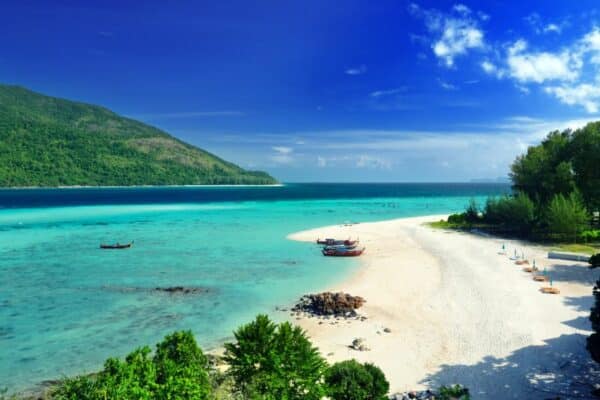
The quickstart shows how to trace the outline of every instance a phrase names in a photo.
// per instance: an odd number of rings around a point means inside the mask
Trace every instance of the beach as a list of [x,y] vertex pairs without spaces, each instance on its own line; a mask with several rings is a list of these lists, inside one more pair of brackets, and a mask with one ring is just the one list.
[[[554,395],[580,397],[589,393],[590,382],[597,378],[592,362],[585,348],[585,339],[590,334],[589,311],[593,303],[592,290],[597,274],[584,263],[547,259],[548,248],[512,240],[506,240],[482,235],[431,228],[425,224],[445,217],[435,216],[398,219],[379,222],[324,227],[291,234],[288,239],[313,243],[319,237],[358,238],[367,249],[360,259],[361,266],[348,279],[328,289],[365,297],[367,304],[357,311],[368,319],[326,319],[303,316],[289,317],[305,330],[329,362],[353,358],[363,362],[371,362],[381,367],[390,382],[392,392],[411,391],[457,383],[470,387],[474,399],[522,398],[544,399]],[[552,285],[562,292],[557,295],[542,294],[539,289],[550,284],[537,282],[511,259],[515,251],[552,277]],[[348,347],[355,338],[363,338],[371,351],[357,351]],[[507,254],[500,254],[504,244]]]

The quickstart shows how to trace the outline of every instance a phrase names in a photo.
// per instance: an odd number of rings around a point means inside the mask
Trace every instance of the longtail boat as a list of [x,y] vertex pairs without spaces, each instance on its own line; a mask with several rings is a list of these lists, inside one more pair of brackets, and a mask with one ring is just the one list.
[[133,243],[133,240],[132,242],[125,244],[115,243],[117,244],[100,244],[100,249],[127,249],[132,247]]
[[324,256],[344,257],[348,257],[361,256],[365,249],[366,248],[362,247],[364,248],[356,249],[328,248],[323,248],[322,252]]
[[316,243],[320,245],[325,245],[329,246],[340,245],[350,246],[358,244],[359,240],[351,240],[349,239],[345,240],[341,240],[330,238],[326,238],[328,239],[317,239]]
[[348,245],[344,244],[328,245],[327,245],[323,248],[327,250],[333,249],[348,250],[350,250],[355,249],[358,245],[359,244],[355,243],[353,244]]

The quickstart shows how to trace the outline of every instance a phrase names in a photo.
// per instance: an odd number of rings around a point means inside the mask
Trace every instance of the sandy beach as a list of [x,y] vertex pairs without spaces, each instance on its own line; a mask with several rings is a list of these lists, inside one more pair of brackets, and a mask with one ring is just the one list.
[[[364,297],[368,303],[358,311],[368,320],[328,320],[304,317],[293,321],[303,327],[330,362],[352,358],[375,363],[384,370],[394,392],[438,387],[443,384],[460,383],[470,388],[474,399],[545,399],[559,395],[563,398],[586,398],[591,382],[597,382],[592,362],[585,348],[585,339],[590,333],[589,310],[593,303],[592,288],[598,274],[583,263],[547,259],[547,248],[509,240],[430,228],[424,223],[438,220],[444,216],[430,216],[342,226],[332,226],[291,234],[288,239],[310,242],[323,237],[358,238],[367,250],[360,259],[361,266],[350,278],[330,289]],[[532,276],[510,259],[516,250],[541,270],[546,269],[561,294],[557,295],[542,294],[538,289],[549,284],[532,281]],[[371,350],[361,352],[348,348],[354,338],[364,338]],[[508,254],[499,254],[504,243]]]

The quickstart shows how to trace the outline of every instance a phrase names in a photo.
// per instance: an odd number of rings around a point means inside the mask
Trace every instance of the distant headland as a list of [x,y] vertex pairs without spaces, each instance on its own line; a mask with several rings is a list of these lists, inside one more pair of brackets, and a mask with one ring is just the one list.
[[245,170],[210,153],[180,140],[159,129],[129,118],[123,117],[103,107],[46,96],[18,86],[0,85],[0,187],[141,186],[186,185],[271,185],[279,183],[266,172]]

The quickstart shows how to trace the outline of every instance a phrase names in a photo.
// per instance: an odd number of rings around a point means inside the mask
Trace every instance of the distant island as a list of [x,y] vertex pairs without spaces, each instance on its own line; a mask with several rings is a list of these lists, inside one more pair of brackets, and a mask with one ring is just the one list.
[[18,86],[0,85],[0,187],[115,186],[158,185],[276,184],[276,180],[265,172],[247,170],[194,146],[177,139],[161,130],[132,119],[120,116],[103,107],[46,96]]

